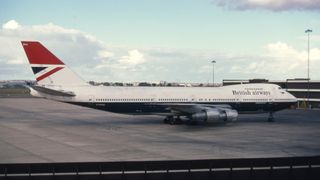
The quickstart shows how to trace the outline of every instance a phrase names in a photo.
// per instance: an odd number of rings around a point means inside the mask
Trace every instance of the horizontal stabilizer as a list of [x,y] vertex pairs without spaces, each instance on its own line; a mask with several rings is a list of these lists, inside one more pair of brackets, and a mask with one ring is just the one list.
[[74,93],[70,91],[56,90],[51,89],[39,86],[32,86],[33,89],[39,92],[51,95],[58,96],[72,97],[76,95]]

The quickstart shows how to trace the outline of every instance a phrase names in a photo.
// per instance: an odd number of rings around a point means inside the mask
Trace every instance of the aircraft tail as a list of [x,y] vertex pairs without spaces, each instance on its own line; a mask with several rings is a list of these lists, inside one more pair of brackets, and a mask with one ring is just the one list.
[[39,42],[33,41],[21,41],[22,45],[24,49],[38,84],[43,85],[87,85],[87,83],[78,76],[70,69],[58,58],[47,49]]

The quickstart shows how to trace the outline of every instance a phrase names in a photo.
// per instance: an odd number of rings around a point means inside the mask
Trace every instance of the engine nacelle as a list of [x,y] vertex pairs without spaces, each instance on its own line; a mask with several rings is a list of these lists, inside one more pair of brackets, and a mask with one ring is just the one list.
[[224,111],[226,115],[226,121],[236,121],[238,118],[238,112],[236,110],[228,109],[226,110],[224,110]]
[[197,113],[192,114],[192,120],[197,121],[216,121],[220,120],[225,121],[236,121],[238,117],[238,113],[236,110],[228,109],[207,109]]

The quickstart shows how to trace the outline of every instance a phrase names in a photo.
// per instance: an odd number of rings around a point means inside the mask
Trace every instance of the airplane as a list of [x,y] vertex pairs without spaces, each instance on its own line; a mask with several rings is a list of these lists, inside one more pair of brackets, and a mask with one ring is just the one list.
[[297,99],[278,85],[262,83],[250,84],[244,84],[216,87],[125,87],[103,86],[95,86],[91,85],[77,75],[70,69],[58,58],[39,42],[35,41],[21,41],[23,47],[36,79],[36,84],[29,87],[31,95],[72,104],[116,113],[140,115],[158,115],[165,116],[164,123],[177,124],[181,123],[181,117],[187,118],[191,122],[195,123],[199,122],[220,121],[228,122],[238,120],[238,113],[269,113],[268,121],[272,122],[274,120],[273,113],[277,111],[285,109],[296,103]]

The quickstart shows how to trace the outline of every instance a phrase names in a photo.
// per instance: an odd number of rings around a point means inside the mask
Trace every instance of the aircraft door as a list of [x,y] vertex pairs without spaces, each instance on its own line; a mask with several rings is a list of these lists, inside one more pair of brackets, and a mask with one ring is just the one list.
[[93,95],[89,95],[89,99],[88,100],[90,103],[94,103],[95,101],[95,96]]
[[273,104],[275,100],[274,95],[275,93],[276,95],[275,90],[274,90],[270,93],[272,94],[268,96],[268,102],[269,104]]
[[239,95],[234,95],[234,96],[236,100],[234,107],[236,110],[240,110],[241,108],[241,104],[243,100],[241,96]]
[[197,100],[195,95],[192,95],[189,100],[191,102],[196,102]]

